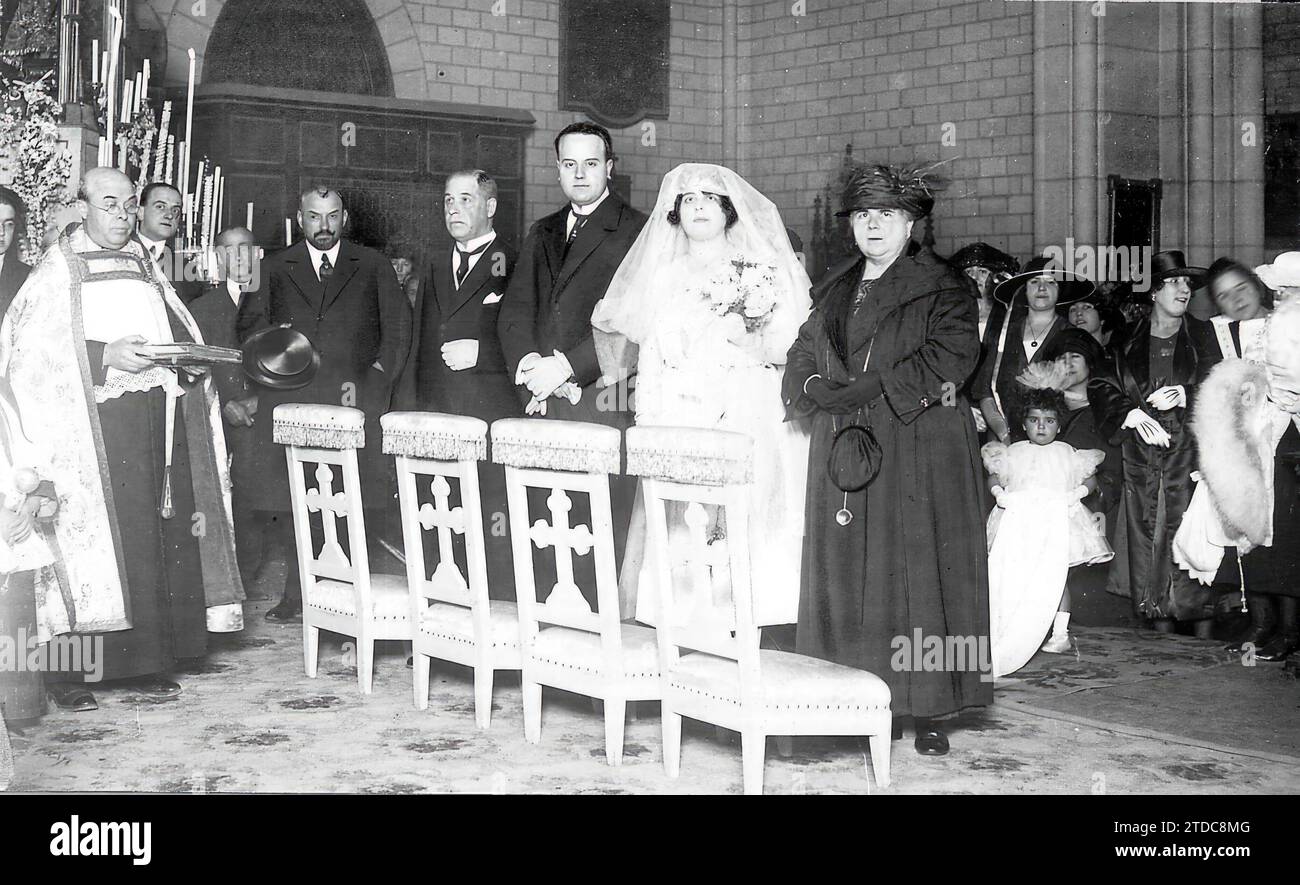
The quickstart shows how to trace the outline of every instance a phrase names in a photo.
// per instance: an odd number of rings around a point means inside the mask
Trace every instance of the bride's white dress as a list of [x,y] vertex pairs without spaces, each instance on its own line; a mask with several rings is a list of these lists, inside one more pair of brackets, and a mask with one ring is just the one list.
[[[779,298],[765,325],[746,333],[737,316],[719,317],[710,306],[709,292],[743,256],[732,253],[718,259],[706,272],[690,271],[682,257],[660,275],[664,283],[639,350],[634,408],[637,425],[688,426],[744,433],[754,439],[754,480],[750,487],[749,541],[755,624],[781,624],[797,622],[809,437],[797,422],[786,423],[781,396],[782,369],[788,350],[806,316],[788,306],[797,299]],[[659,590],[644,551],[644,512],[640,498],[631,529],[627,567],[639,564],[636,615],[639,621],[654,624]],[[680,509],[669,514],[670,544],[675,588],[674,605],[692,607],[682,596],[694,592],[685,563],[685,532]],[[729,595],[725,566],[718,568],[710,591],[716,605]],[[725,528],[711,515],[711,535],[717,543],[725,540]],[[760,264],[755,271],[780,279],[774,270]]]

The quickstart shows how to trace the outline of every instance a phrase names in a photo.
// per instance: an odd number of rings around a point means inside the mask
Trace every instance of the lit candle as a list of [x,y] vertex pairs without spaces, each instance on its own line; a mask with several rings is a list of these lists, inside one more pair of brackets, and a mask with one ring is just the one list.
[[246,208],[246,228],[251,231],[253,226],[254,204],[253,202],[248,202]]
[[154,164],[152,179],[156,181],[162,181],[165,174],[170,181],[170,174],[164,172],[166,161],[167,148],[170,138],[168,132],[170,123],[171,105],[170,101],[164,101],[158,132],[158,142],[156,158]]
[[285,245],[287,246],[292,245],[292,220],[286,216],[285,221]]
[[151,69],[149,58],[143,59],[142,86],[141,92],[142,100],[147,99],[147,94],[149,85]]
[[92,84],[98,85],[100,79],[100,58],[99,41],[97,38],[92,40]]
[[192,124],[195,81],[195,70],[196,58],[194,49],[190,47],[188,51],[189,66],[188,70],[187,101],[184,158],[184,170],[182,182],[185,187],[189,184],[188,175],[190,156],[192,150],[193,136]]

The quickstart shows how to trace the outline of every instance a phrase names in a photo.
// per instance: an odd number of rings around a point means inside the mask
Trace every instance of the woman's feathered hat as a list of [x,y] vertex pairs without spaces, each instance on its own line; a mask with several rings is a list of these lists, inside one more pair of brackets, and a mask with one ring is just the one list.
[[932,212],[936,193],[948,187],[948,179],[937,169],[945,160],[933,163],[908,164],[899,166],[881,165],[860,166],[850,173],[842,197],[842,207],[835,217],[847,217],[855,212],[871,208],[905,210],[916,220]]

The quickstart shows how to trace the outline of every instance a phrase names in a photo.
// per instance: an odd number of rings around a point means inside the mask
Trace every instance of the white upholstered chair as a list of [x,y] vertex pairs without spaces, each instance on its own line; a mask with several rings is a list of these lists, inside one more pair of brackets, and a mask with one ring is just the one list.
[[[321,628],[355,638],[358,679],[362,693],[371,693],[375,640],[411,640],[407,583],[405,577],[370,573],[357,456],[357,450],[364,447],[364,413],[357,409],[319,404],[287,404],[274,407],[273,440],[285,446],[303,605],[304,663],[307,676],[316,677]],[[318,513],[321,533],[319,546],[313,536],[312,516]]]
[[[658,594],[656,624],[663,684],[662,711],[665,768],[670,776],[678,776],[683,716],[741,732],[744,793],[761,794],[767,735],[868,735],[877,786],[888,786],[891,730],[890,691],[886,682],[869,672],[789,652],[761,649],[753,615],[748,524],[750,517],[748,485],[752,480],[752,441],[746,435],[694,428],[634,427],[626,433],[627,473],[641,477],[649,532],[647,548],[657,575]],[[669,509],[682,513],[685,549],[669,552]],[[688,583],[693,592],[681,592]]]
[[[413,632],[414,701],[418,709],[427,709],[431,658],[473,667],[476,722],[481,729],[490,726],[494,670],[521,668],[518,613],[514,602],[489,599],[478,468],[478,462],[487,458],[487,424],[478,418],[429,412],[392,412],[381,417],[384,453],[395,455]],[[463,535],[466,569],[462,571],[454,555],[453,538]],[[425,556],[427,534],[436,538],[432,563]],[[452,507],[453,491],[459,503]]]
[[[501,419],[491,427],[493,461],[505,467],[523,660],[522,675],[526,740],[540,742],[542,685],[563,689],[604,701],[606,756],[610,765],[621,765],[626,703],[660,698],[660,684],[655,634],[645,626],[621,623],[611,513],[609,475],[620,471],[621,441],[619,430],[601,425],[557,420]],[[543,602],[538,603],[532,547],[554,547],[556,583],[545,590]],[[575,581],[575,558],[593,555],[597,611],[593,611]],[[546,490],[548,517],[529,523],[528,489]],[[591,525],[572,523],[573,495],[586,495],[590,503]]]

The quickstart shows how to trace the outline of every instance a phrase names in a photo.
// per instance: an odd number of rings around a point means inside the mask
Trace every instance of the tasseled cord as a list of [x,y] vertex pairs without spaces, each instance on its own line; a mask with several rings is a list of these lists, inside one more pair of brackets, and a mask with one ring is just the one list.
[[1238,551],[1237,563],[1239,574],[1239,584],[1242,604],[1241,611],[1248,614],[1247,598],[1244,576],[1244,568],[1242,564],[1242,557]]

